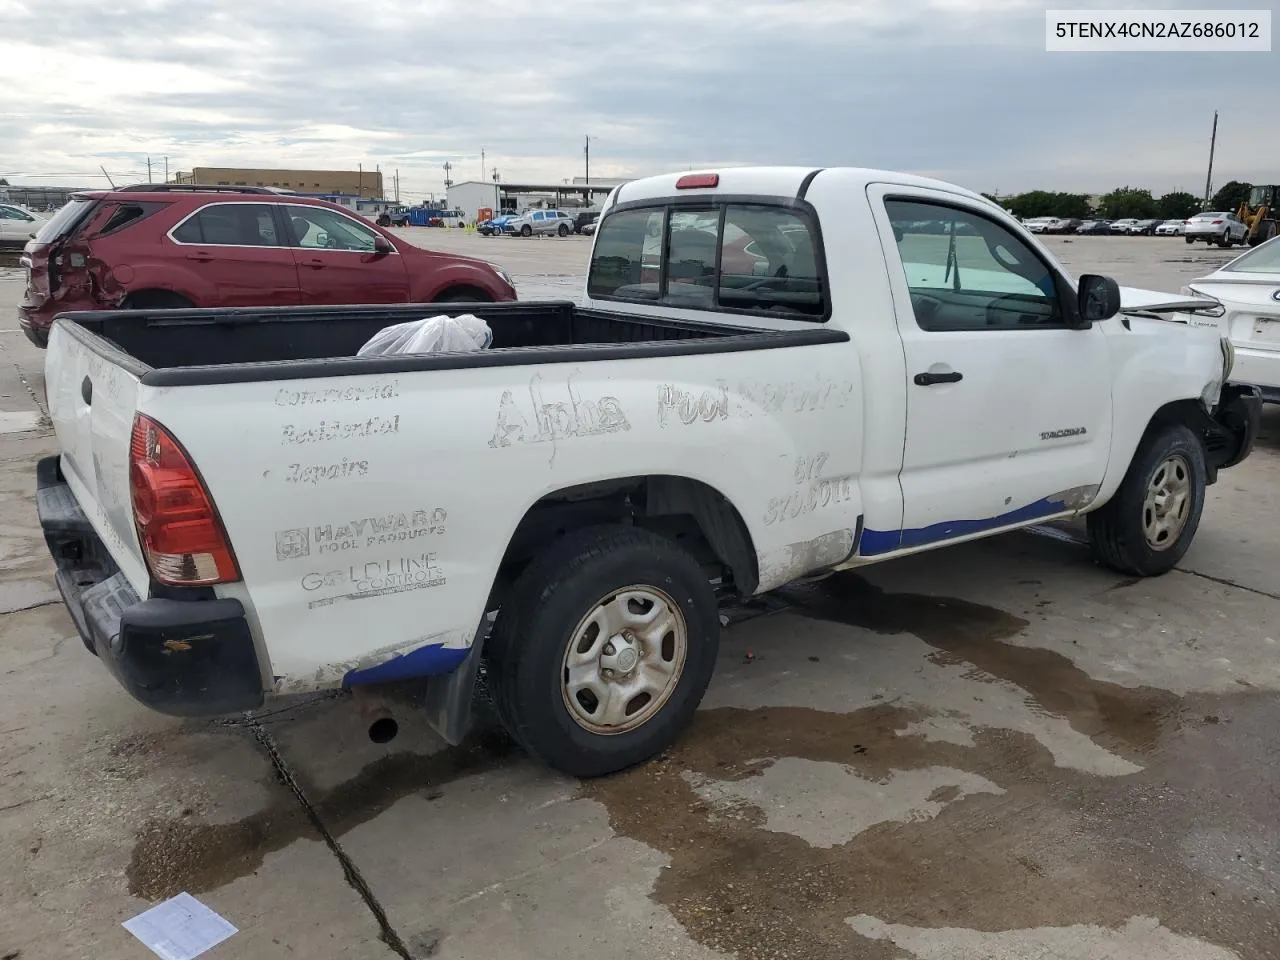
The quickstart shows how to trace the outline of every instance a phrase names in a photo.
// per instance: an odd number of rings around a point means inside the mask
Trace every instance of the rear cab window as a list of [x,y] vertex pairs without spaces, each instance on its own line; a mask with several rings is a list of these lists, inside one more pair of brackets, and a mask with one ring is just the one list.
[[829,298],[813,214],[802,206],[728,201],[626,208],[603,216],[597,223],[597,237],[588,278],[588,295],[594,299],[657,303],[676,308],[765,315],[822,322],[829,316]]

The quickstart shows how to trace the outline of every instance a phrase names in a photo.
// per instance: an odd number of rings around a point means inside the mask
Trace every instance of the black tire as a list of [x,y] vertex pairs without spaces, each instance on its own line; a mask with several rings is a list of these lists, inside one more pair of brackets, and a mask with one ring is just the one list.
[[1190,245],[1194,243],[1194,238],[1190,236],[1186,236],[1184,237],[1186,244]]
[[1217,244],[1222,248],[1225,249],[1229,248],[1232,244],[1230,237],[1230,231],[1226,229]]
[[[1173,569],[1182,558],[1194,538],[1202,514],[1206,484],[1205,450],[1201,441],[1187,426],[1168,425],[1152,429],[1142,441],[1118,490],[1107,504],[1087,516],[1087,529],[1094,556],[1102,564],[1118,572],[1133,576],[1159,576]],[[1180,530],[1162,549],[1149,544],[1144,524],[1147,491],[1156,476],[1174,458],[1180,458],[1189,486],[1188,501]]]
[[524,224],[521,228],[520,232],[521,236],[526,238],[531,237],[533,232],[531,226],[528,224]]
[[126,309],[135,310],[149,309],[153,310],[164,309],[189,309],[195,306],[190,300],[172,291],[158,290],[146,290],[129,295],[122,306]]
[[[501,609],[485,651],[488,683],[499,716],[512,737],[527,751],[558,771],[578,778],[611,774],[645,761],[666,748],[689,722],[710,681],[718,649],[720,626],[716,600],[705,573],[689,554],[668,539],[636,527],[594,527],[567,535],[528,565],[514,584]],[[628,585],[658,590],[670,599],[683,617],[687,639],[684,665],[674,686],[653,715],[633,730],[611,734],[594,732],[579,724],[567,707],[563,673],[566,648],[582,620],[596,605]]]
[[558,227],[557,233],[559,237],[563,238],[568,236],[570,231],[568,226],[562,223]]
[[432,302],[439,303],[487,303],[494,302],[490,299],[472,292],[463,291],[453,292],[446,291],[445,293],[438,297]]

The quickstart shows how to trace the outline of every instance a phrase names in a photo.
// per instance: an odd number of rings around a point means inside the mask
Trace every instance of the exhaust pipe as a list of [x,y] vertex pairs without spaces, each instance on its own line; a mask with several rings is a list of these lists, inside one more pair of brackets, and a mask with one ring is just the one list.
[[386,702],[380,698],[363,692],[357,687],[354,692],[363,722],[367,725],[367,731],[370,741],[379,744],[386,744],[398,735],[398,724]]

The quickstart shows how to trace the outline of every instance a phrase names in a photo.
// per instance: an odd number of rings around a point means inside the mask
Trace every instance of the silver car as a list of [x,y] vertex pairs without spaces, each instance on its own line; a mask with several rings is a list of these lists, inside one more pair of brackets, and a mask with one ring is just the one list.
[[1249,228],[1234,212],[1204,212],[1187,219],[1184,237],[1188,245],[1200,240],[1210,244],[1215,243],[1224,248],[1245,241]]
[[505,224],[504,232],[527,237],[538,235],[557,235],[563,237],[567,236],[574,231],[574,217],[566,212],[557,210],[531,210]]

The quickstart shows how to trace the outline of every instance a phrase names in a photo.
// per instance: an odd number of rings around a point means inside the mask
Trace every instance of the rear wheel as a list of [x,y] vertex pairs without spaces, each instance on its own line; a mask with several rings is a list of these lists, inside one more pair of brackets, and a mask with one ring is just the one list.
[[1194,243],[1194,238],[1190,236],[1186,236],[1184,237],[1186,244],[1190,245]]
[[1139,447],[1119,489],[1108,503],[1087,517],[1088,534],[1095,557],[1101,563],[1121,573],[1140,576],[1158,576],[1174,568],[1190,546],[1201,518],[1206,485],[1205,450],[1199,438],[1184,425],[1169,425],[1150,432]]
[[533,232],[531,226],[526,224],[521,227],[520,233],[522,237],[526,238],[531,237]]
[[1230,235],[1230,230],[1225,230],[1219,241],[1219,246],[1224,249],[1229,248],[1233,244]]
[[515,740],[545,763],[571,776],[590,777],[611,773],[647,760],[669,745],[691,718],[710,681],[718,646],[720,626],[715,598],[705,573],[691,555],[672,542],[648,531],[629,527],[598,527],[571,534],[549,548],[521,574],[501,609],[486,651],[488,680],[499,715]]
[[563,238],[568,236],[570,231],[567,225],[562,223],[558,227],[557,233],[559,237]]

